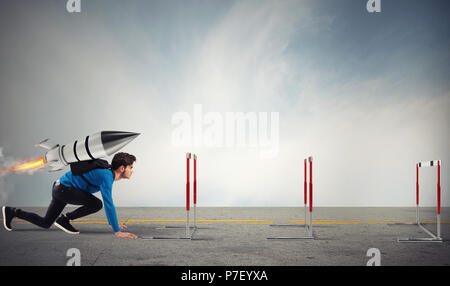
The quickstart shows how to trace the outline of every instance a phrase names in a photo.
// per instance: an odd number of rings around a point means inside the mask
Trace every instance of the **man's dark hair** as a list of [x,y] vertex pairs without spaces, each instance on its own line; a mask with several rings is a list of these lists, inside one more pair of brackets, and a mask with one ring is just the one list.
[[117,169],[121,166],[127,167],[127,166],[132,164],[136,161],[136,157],[133,155],[124,152],[120,152],[116,154],[115,154],[111,162],[111,166],[112,170],[116,170]]

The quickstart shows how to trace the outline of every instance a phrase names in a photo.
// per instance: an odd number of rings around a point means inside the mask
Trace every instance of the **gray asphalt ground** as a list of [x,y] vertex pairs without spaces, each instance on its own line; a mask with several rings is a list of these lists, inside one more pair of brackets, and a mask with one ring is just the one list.
[[[186,213],[183,208],[118,208],[120,223],[127,224],[127,230],[139,236],[136,240],[116,238],[107,224],[105,215],[103,210],[93,215],[74,221],[73,225],[82,232],[78,235],[70,235],[53,226],[49,229],[42,229],[18,219],[13,220],[13,231],[9,232],[2,227],[0,231],[0,265],[5,266],[43,265],[64,266],[71,257],[67,257],[67,250],[73,248],[80,249],[80,261],[83,266],[145,266],[149,265],[192,266],[364,266],[371,257],[366,256],[369,248],[378,248],[381,252],[381,265],[391,265],[446,266],[450,265],[450,208],[441,209],[443,243],[397,243],[397,237],[428,237],[418,226],[390,226],[389,222],[413,222],[416,208],[315,208],[313,222],[315,240],[272,240],[266,238],[277,236],[305,236],[305,230],[301,227],[271,227],[272,223],[303,224],[304,208],[253,207],[249,208],[218,208],[198,207],[197,212],[197,228],[191,240],[146,240],[141,237],[160,236],[180,237],[185,235],[185,229],[166,229],[161,226],[185,226]],[[43,215],[47,208],[22,208]],[[427,228],[435,231],[436,223],[426,223]],[[423,213],[423,218],[432,218],[433,209],[427,214]],[[193,210],[190,215],[193,220]]]

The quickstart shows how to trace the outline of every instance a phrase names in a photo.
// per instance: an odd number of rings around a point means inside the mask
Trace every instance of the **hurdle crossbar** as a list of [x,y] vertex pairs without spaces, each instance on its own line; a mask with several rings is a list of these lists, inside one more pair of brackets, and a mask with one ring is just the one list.
[[[193,154],[194,168],[194,184],[193,193],[194,201],[193,199],[194,205],[194,225],[190,227],[190,220],[189,216],[190,210],[190,165],[191,153],[187,153],[186,156],[186,226],[163,226],[158,229],[186,229],[185,236],[178,237],[164,236],[142,237],[142,239],[162,239],[160,240],[169,239],[192,239],[194,234],[197,229],[196,218],[197,191],[197,155]],[[192,233],[190,230],[192,227]]]
[[[304,225],[292,224],[273,224],[269,226],[274,227],[304,227],[306,232],[306,236],[290,236],[282,237],[284,236],[273,237],[269,237],[266,239],[314,239],[312,224],[313,206],[313,192],[312,167],[312,163],[313,159],[311,155],[310,157],[304,159]],[[307,178],[307,162],[309,162],[309,185]],[[309,208],[308,207],[308,184],[309,186]],[[309,222],[308,224],[307,220],[307,215],[309,209]]]
[[[441,201],[441,195],[440,174],[441,160],[435,160],[431,161],[418,162],[416,165],[416,221],[412,223],[391,223],[388,225],[416,225],[420,227],[423,231],[429,235],[429,237],[423,238],[417,238],[413,237],[407,238],[397,238],[397,242],[442,242],[443,240],[441,236],[441,221],[440,217]],[[426,228],[420,221],[419,198],[419,168],[424,167],[433,167],[437,165],[437,209],[436,213],[437,223],[437,233],[435,234]]]

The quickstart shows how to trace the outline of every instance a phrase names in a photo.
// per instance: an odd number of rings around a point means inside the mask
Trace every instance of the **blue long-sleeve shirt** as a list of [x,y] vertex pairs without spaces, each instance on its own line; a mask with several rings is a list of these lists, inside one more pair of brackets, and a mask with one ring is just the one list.
[[100,187],[100,190],[90,186],[88,184],[81,176],[72,175],[71,170],[66,173],[59,179],[61,184],[68,187],[72,187],[81,190],[86,191],[92,194],[100,191],[102,196],[104,206],[107,219],[109,224],[113,229],[114,233],[120,231],[115,207],[113,202],[112,195],[112,185],[114,181],[114,176],[113,172],[109,169],[94,169],[82,175],[92,184]]

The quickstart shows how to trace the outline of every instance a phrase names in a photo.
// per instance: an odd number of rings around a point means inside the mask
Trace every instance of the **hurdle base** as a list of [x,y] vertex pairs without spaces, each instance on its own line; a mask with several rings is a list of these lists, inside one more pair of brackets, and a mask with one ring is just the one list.
[[389,223],[386,225],[420,225],[416,222],[414,223]]
[[428,242],[441,243],[443,242],[442,238],[397,238],[397,242],[402,243],[413,243]]
[[420,227],[423,231],[427,233],[430,237],[426,238],[397,238],[397,242],[401,243],[410,242],[443,242],[443,241],[438,232],[438,236],[434,235],[432,232],[425,228],[422,224],[418,223],[413,223],[409,225],[416,225]]
[[275,227],[305,227],[305,225],[303,224],[272,224],[268,226]]
[[[186,227],[184,226],[158,226],[160,227],[155,227],[155,229],[186,229]],[[204,229],[209,229],[212,227],[203,227],[193,226],[189,226],[189,229],[193,230]]]
[[[306,226],[303,224],[273,224],[268,226],[275,227],[304,227],[306,228],[310,226],[306,225]],[[314,225],[314,228],[319,227],[328,227],[328,225],[333,225],[333,223],[326,223],[328,224],[323,223],[325,224]]]
[[283,240],[291,240],[300,239],[298,240],[305,239],[312,239],[312,240],[316,238],[313,236],[306,236],[302,237],[269,237],[265,239],[276,240],[278,239]]
[[146,240],[192,240],[192,237],[141,237],[141,239]]
[[[156,229],[186,229],[186,226],[159,226],[161,227],[157,227]],[[189,226],[189,229],[197,229],[197,227],[195,226]]]

